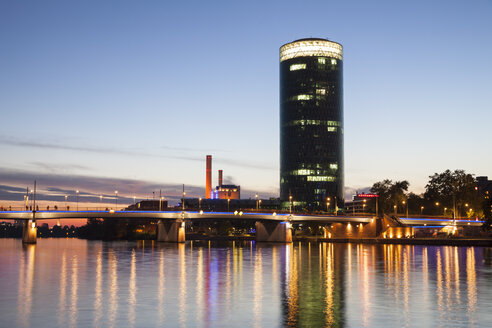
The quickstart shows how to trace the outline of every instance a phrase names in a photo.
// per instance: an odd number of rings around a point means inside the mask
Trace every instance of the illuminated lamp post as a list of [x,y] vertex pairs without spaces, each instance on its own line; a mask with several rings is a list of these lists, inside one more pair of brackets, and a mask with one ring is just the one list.
[[424,206],[421,206],[420,209],[420,213],[422,217],[423,213]]
[[67,201],[68,197],[68,195],[65,195],[65,207],[68,211]]
[[76,209],[78,212],[78,200],[79,190],[76,190]]
[[228,198],[227,201],[227,210],[229,213],[230,205],[230,198]]
[[438,208],[440,204],[438,203],[440,202],[436,202],[435,205],[437,209],[437,213],[439,213],[439,212]]
[[258,203],[259,205],[260,210],[261,208],[261,203],[262,201],[263,200],[259,199]]
[[397,205],[396,204],[392,207],[394,207],[394,215],[397,215]]
[[329,207],[331,199],[330,197],[327,197],[327,201],[326,205],[327,203],[327,207],[326,211],[328,212],[329,211]]
[[[185,198],[186,192],[184,191],[182,193],[182,210],[184,213],[185,209]],[[184,185],[183,188],[184,189]]]
[[291,215],[292,213],[292,195],[289,195],[289,211]]
[[405,207],[406,204],[406,216],[408,219],[408,202],[404,200],[403,202],[402,200],[402,203]]
[[201,203],[202,199],[200,196],[199,201],[199,210],[201,210]]
[[335,216],[339,215],[338,214],[338,211],[337,198],[338,197],[334,196],[335,204]]
[[256,202],[256,210],[258,210],[258,205],[259,207],[258,202],[258,195],[256,192],[255,196]]

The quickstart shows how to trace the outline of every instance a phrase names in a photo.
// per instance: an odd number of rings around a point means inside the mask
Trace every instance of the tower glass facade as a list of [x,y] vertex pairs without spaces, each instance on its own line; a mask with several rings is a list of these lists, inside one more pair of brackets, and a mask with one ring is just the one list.
[[343,207],[344,166],[343,161],[343,88],[342,84],[343,60],[342,46],[338,43],[323,39],[302,39],[283,45],[280,49],[280,196],[282,201],[289,201],[290,195],[294,204],[313,210],[327,208],[327,199],[330,198],[330,208]]

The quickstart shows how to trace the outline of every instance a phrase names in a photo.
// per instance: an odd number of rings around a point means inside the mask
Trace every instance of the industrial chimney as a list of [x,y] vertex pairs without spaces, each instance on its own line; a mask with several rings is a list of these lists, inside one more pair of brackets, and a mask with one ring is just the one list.
[[218,170],[218,186],[221,187],[222,187],[223,181],[223,170]]
[[206,158],[206,176],[205,197],[206,199],[210,199],[211,198],[212,186],[212,157],[211,155],[207,155]]

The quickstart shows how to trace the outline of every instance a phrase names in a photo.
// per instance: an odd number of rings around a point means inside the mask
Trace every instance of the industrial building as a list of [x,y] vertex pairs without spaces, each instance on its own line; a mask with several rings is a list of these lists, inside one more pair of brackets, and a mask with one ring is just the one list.
[[325,208],[327,198],[333,199],[332,206],[343,208],[344,169],[343,158],[343,88],[342,81],[343,59],[342,46],[338,43],[324,39],[312,38],[296,40],[280,47],[280,198],[286,207],[291,201],[294,206],[313,210]]
[[227,185],[223,185],[223,170],[218,170],[218,184],[214,190],[212,190],[212,156],[207,154],[206,159],[206,174],[205,199],[236,199],[236,200],[240,199],[240,186],[231,184]]

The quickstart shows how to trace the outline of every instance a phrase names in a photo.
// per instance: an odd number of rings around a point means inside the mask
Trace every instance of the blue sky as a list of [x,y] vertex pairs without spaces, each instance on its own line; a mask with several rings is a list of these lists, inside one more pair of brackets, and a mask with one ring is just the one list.
[[278,49],[283,44],[303,37],[326,37],[344,45],[345,182],[347,191],[367,187],[382,179],[409,179],[411,191],[422,192],[430,174],[448,169],[462,169],[478,175],[492,175],[492,153],[489,149],[492,112],[492,1],[250,1],[246,2],[230,1],[7,1],[0,2],[0,185],[23,187],[36,178],[43,188],[83,189],[89,194],[110,194],[117,188],[122,195],[147,197],[161,187],[170,196],[179,194],[182,182],[198,197],[204,187],[205,154],[213,154],[214,183],[217,178],[216,169],[224,169],[225,182],[241,184],[245,199],[257,192],[266,197],[278,195],[279,157]]

